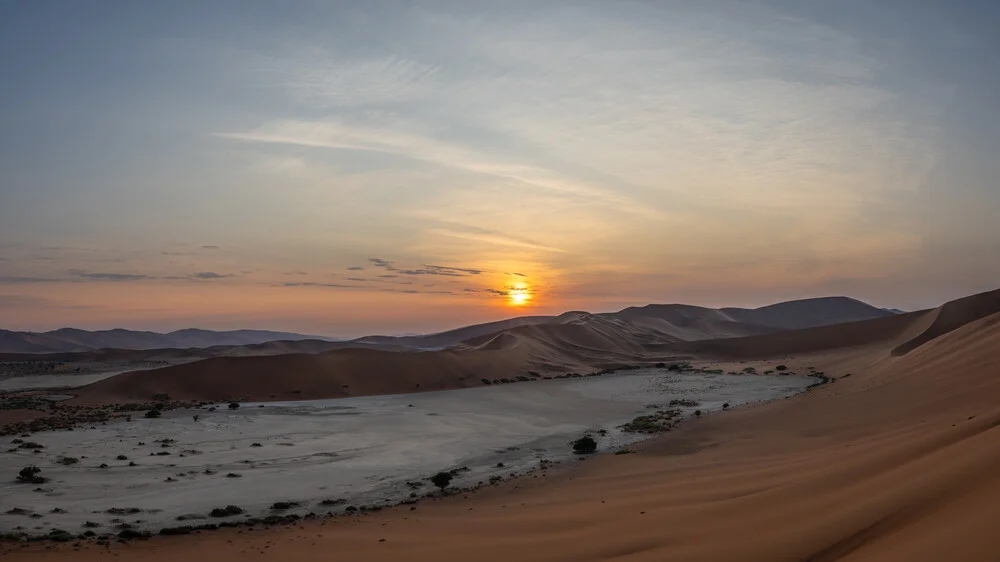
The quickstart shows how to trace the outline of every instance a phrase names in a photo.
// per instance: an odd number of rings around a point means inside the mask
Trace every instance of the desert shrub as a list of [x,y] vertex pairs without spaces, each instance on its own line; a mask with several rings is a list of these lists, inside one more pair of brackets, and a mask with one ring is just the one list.
[[123,460],[128,460],[128,457],[125,455],[118,455],[116,458],[116,460],[125,461]]
[[79,459],[75,457],[60,457],[57,462],[63,465],[67,466],[79,463]]
[[673,363],[668,366],[668,370],[673,371],[680,371],[682,367],[682,365],[677,363]]
[[116,515],[128,515],[140,513],[142,510],[138,508],[132,507],[130,508],[110,508],[106,510],[106,513]]
[[430,480],[434,485],[444,491],[446,487],[450,484],[453,478],[452,474],[448,472],[439,472],[431,477]]
[[228,406],[229,409],[234,410],[239,408],[240,406],[240,404],[236,402],[231,402]]
[[725,403],[724,403],[722,407],[724,410],[729,408],[730,406],[731,405],[727,402]]
[[139,531],[132,529],[126,529],[118,533],[118,537],[123,540],[136,539],[148,539],[152,534],[148,531]]
[[60,529],[53,529],[44,537],[48,540],[56,542],[68,542],[76,539],[75,535],[64,530]]
[[785,365],[779,365],[775,367],[775,370],[780,371],[785,371],[789,368]]
[[45,447],[39,443],[31,442],[23,442],[17,447],[20,449],[41,449]]
[[637,433],[656,433],[668,431],[675,425],[675,419],[679,417],[681,412],[675,408],[668,410],[661,410],[649,415],[639,416],[635,418],[631,421],[621,426],[621,429],[626,432]]
[[696,417],[700,417],[702,414],[701,410],[696,410],[694,413],[694,414]]
[[481,380],[482,384],[487,385],[491,385],[492,383],[489,379],[483,378]]
[[674,399],[669,402],[669,406],[694,407],[699,405],[699,402],[691,399]]
[[299,502],[290,501],[274,502],[270,509],[275,510],[285,510],[300,506]]
[[517,376],[517,380],[521,382],[527,382],[531,380],[528,377],[524,376]]
[[185,526],[180,526],[176,527],[164,528],[159,531],[159,534],[164,536],[179,535],[184,535],[193,533],[195,530],[194,526],[187,525]]
[[219,518],[222,517],[227,517],[237,515],[244,513],[243,509],[237,506],[233,505],[228,505],[223,508],[215,508],[210,511],[209,516]]
[[585,435],[585,436],[573,442],[572,445],[573,451],[578,454],[594,453],[597,449],[597,443],[590,435]]
[[40,484],[47,482],[48,478],[43,477],[39,475],[41,471],[38,467],[31,465],[21,469],[17,477],[17,481],[21,483]]
[[620,449],[616,451],[615,451],[614,455],[624,455],[633,453],[633,451],[626,449]]
[[144,415],[145,418],[153,419],[161,417],[162,413],[160,410],[156,409],[152,409],[147,411]]

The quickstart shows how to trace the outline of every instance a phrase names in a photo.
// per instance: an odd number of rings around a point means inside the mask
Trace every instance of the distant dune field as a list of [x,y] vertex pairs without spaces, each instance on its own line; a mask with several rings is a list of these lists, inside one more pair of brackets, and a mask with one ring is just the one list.
[[[744,352],[769,365],[782,363],[799,372],[812,367],[837,380],[790,399],[689,420],[674,431],[643,445],[636,454],[603,456],[569,468],[442,501],[421,502],[413,512],[406,506],[373,515],[244,533],[228,531],[111,547],[111,553],[136,562],[164,562],[183,559],[324,561],[332,559],[379,561],[665,561],[828,562],[995,561],[1000,550],[1000,526],[995,511],[1000,502],[1000,375],[1000,291],[951,302],[935,310],[828,327],[711,342],[658,344],[658,353],[675,347],[736,366]],[[613,347],[622,354],[635,352],[634,343],[617,342],[617,326],[575,321],[559,326],[519,328],[470,344],[468,350],[411,355],[417,366],[394,376],[416,377],[427,369],[483,359],[475,368],[500,370],[532,362],[539,350],[557,347],[585,355],[598,346]],[[337,363],[359,361],[374,372],[384,358],[406,355],[351,351],[316,356],[262,359],[281,365],[336,369]],[[106,548],[60,546],[53,550],[36,547],[9,549],[10,561],[104,560],[108,555]],[[257,372],[220,367],[220,381],[260,380]],[[177,391],[196,384],[196,376],[182,376]],[[393,362],[378,372],[386,376],[402,366]]]

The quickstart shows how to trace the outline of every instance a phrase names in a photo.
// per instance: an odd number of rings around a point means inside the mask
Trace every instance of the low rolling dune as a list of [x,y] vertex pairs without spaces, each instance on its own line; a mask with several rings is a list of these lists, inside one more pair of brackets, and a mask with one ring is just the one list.
[[[1000,523],[995,514],[1000,501],[1000,377],[1000,313],[989,303],[997,294],[986,294],[927,313],[788,334],[784,343],[763,337],[764,346],[792,366],[812,365],[838,380],[797,397],[687,421],[676,430],[641,447],[637,454],[599,457],[566,469],[443,501],[423,502],[413,511],[404,507],[373,515],[248,532],[229,531],[103,548],[11,549],[9,561],[102,560],[114,555],[142,562],[188,559],[236,560],[506,561],[749,561],[770,562],[999,560]],[[849,347],[837,349],[808,337],[845,342]],[[731,349],[754,349],[753,342],[733,340]],[[941,317],[965,319],[940,328]]]

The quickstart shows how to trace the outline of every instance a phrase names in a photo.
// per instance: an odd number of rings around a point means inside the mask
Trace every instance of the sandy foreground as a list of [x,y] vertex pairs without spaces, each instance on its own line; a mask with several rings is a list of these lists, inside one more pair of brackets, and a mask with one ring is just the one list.
[[370,515],[252,531],[232,530],[103,547],[91,546],[5,546],[4,560],[101,560],[120,558],[136,561],[214,560],[531,561],[832,561],[995,561],[1000,558],[1000,316],[995,313],[932,339],[900,356],[888,352],[898,341],[788,359],[793,368],[813,365],[840,379],[801,396],[690,421],[664,437],[646,444],[638,454],[595,457],[561,473],[523,478],[497,488]]

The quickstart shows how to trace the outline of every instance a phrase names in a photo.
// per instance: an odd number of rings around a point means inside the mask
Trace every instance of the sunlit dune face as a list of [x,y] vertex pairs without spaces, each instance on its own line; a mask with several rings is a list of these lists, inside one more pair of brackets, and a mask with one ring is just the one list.
[[511,306],[523,306],[529,303],[531,299],[531,294],[528,287],[513,287],[508,290],[508,301]]

